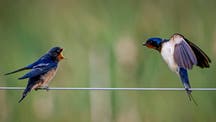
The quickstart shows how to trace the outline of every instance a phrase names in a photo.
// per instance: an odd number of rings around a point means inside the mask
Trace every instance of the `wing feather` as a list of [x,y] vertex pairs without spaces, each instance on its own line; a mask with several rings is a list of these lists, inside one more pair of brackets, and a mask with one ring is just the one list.
[[174,55],[174,59],[178,66],[183,67],[181,68],[192,69],[193,65],[196,65],[197,64],[197,60],[196,56],[191,48],[187,43],[185,40],[182,40],[181,42],[175,45]]
[[27,73],[23,76],[18,79],[21,79],[30,78],[35,77],[39,75],[41,75],[49,71],[50,69],[55,68],[57,67],[57,63],[48,63],[44,64],[39,64],[33,67],[33,69],[29,72]]
[[194,52],[196,56],[197,60],[197,66],[201,67],[202,68],[206,68],[210,67],[209,63],[211,63],[211,61],[209,57],[208,58],[207,54],[203,53],[205,52],[203,51],[197,46],[193,43],[188,40],[189,39],[184,38],[186,42],[187,42]]

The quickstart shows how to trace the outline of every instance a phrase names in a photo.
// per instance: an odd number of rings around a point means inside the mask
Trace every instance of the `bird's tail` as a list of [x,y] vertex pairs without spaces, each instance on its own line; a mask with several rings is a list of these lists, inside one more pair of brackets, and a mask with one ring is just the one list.
[[29,84],[28,84],[22,95],[22,96],[18,102],[19,103],[24,99],[31,90],[32,86],[30,85],[29,87]]
[[189,82],[188,74],[186,69],[182,68],[179,68],[179,74],[182,82],[186,91],[190,101],[194,101],[192,102],[196,105],[198,105],[194,98],[193,98],[192,94],[192,90],[190,90],[191,86]]
[[192,91],[188,89],[186,89],[186,91],[190,101],[194,101],[193,102],[197,107],[198,105],[196,101],[192,95]]
[[21,71],[29,69],[27,67],[23,67],[23,68],[18,69],[14,71],[4,74],[4,75],[8,75]]

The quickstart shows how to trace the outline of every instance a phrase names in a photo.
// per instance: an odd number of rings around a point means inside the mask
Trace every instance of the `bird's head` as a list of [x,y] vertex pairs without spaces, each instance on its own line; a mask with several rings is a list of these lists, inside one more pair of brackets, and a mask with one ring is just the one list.
[[53,47],[53,48],[49,50],[48,54],[53,58],[58,61],[62,60],[63,58],[64,60],[64,57],[62,53],[63,49],[64,48],[58,47]]
[[146,47],[154,49],[159,51],[160,52],[161,51],[161,47],[162,45],[163,39],[159,38],[150,38],[145,42],[144,41],[143,46],[147,46]]

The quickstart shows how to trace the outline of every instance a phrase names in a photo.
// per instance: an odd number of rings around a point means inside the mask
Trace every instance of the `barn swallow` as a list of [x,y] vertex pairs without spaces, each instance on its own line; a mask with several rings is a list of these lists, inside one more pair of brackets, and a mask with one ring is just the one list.
[[24,99],[31,90],[36,90],[39,88],[44,88],[48,90],[48,85],[49,83],[55,75],[57,70],[58,64],[60,60],[64,59],[64,57],[62,54],[63,48],[58,47],[54,47],[51,49],[45,54],[35,62],[31,64],[19,69],[5,74],[5,75],[9,75],[20,71],[26,70],[30,70],[30,71],[18,79],[20,80],[28,78],[28,83],[24,91],[23,92],[21,99],[20,98],[19,103]]
[[176,33],[177,34],[173,34],[170,39],[154,38],[149,38],[143,45],[149,48],[151,48],[157,50],[162,56],[162,57],[168,65],[168,66],[172,71],[177,73],[180,78],[185,89],[187,94],[188,94],[189,100],[193,100],[195,104],[197,104],[196,103],[193,98],[191,92],[192,92],[190,82],[189,84],[189,80],[187,70],[193,68],[193,65],[196,65],[201,68],[206,68],[210,67],[209,63],[211,63],[211,61],[209,57],[197,46],[184,37],[183,35]]

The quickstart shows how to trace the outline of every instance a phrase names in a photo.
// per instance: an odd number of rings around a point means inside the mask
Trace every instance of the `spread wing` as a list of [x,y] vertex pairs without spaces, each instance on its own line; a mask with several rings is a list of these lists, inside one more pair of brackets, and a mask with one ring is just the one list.
[[209,57],[203,52],[205,51],[203,51],[197,46],[185,38],[184,38],[187,43],[189,44],[196,56],[197,60],[197,66],[201,67],[202,68],[209,67],[210,65],[208,64],[212,62],[211,61]]
[[18,79],[23,79],[35,77],[39,75],[41,75],[49,71],[54,68],[57,68],[57,63],[43,63],[39,64],[33,67],[31,71],[27,73],[23,76]]
[[192,49],[186,41],[182,38],[182,40],[180,41],[181,42],[175,45],[174,55],[174,59],[178,66],[186,69],[192,69],[193,65],[197,65],[197,60],[196,56],[193,51]]

